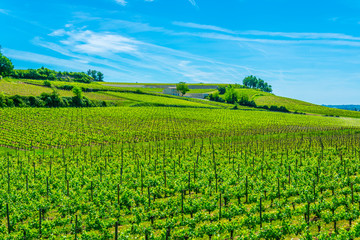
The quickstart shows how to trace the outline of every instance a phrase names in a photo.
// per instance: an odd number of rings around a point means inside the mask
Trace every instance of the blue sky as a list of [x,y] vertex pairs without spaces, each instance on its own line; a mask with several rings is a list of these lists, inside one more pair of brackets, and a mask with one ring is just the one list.
[[61,71],[85,71],[90,68],[103,71],[106,81],[121,82],[175,82],[184,81],[190,83],[241,83],[244,77],[251,74],[260,77],[271,84],[276,94],[321,104],[360,104],[360,14],[360,2],[356,0],[291,0],[149,0],[54,0],[50,1],[0,0],[0,18],[1,26],[0,41],[5,55],[11,58],[16,68],[24,69],[44,66]]

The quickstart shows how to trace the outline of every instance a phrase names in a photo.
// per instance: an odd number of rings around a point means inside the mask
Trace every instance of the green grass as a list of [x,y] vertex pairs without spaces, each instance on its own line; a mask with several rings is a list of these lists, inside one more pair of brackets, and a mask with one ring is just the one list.
[[258,106],[262,106],[266,105],[270,107],[271,105],[278,106],[284,106],[289,110],[294,112],[296,111],[302,113],[307,113],[311,114],[335,116],[360,118],[360,112],[338,109],[330,108],[314,104],[299,100],[283,97],[277,96],[273,94],[264,92],[258,90],[250,89],[237,89],[237,92],[241,95],[247,95],[251,101],[253,99]]
[[22,82],[18,81],[9,81],[5,80],[0,81],[0,92],[2,92],[7,95],[11,95],[30,96],[38,96],[42,93],[44,92],[49,93],[53,91],[49,88],[48,88],[26,84]]
[[[179,82],[171,83],[135,83],[117,82],[99,82],[99,84],[106,85],[106,84],[123,85],[135,85],[133,86],[139,85],[152,86],[156,85],[163,86],[172,86],[177,84]],[[187,83],[187,85],[194,86],[225,86],[223,87],[230,85],[228,84],[210,83]]]
[[[133,85],[135,86],[131,88],[125,87],[118,87],[106,86],[97,82],[87,83],[72,82],[56,81],[50,81],[53,86],[57,88],[60,88],[67,85],[70,86],[75,86],[92,91],[106,91],[127,92],[132,92],[139,91],[152,93],[153,92],[160,92],[164,89],[160,88],[146,88],[134,87],[137,85]],[[23,82],[40,86],[44,86],[44,82],[45,81],[41,80],[22,79]]]
[[172,97],[168,97],[159,95],[158,96],[154,95],[140,94],[130,93],[108,92],[103,92],[104,94],[129,100],[134,101],[133,107],[134,106],[163,106],[184,107],[188,107],[213,108],[217,106],[207,104],[204,102],[187,101],[186,99],[181,99]]
[[189,89],[191,90],[187,93],[211,93],[216,91],[216,89]]
[[[52,89],[48,87],[30,84],[15,80],[11,79],[7,79],[0,82],[0,92],[10,96],[14,95],[27,96],[39,96],[43,93],[51,93]],[[112,101],[124,101],[124,99],[96,92],[85,92],[82,94],[91,100]],[[57,89],[58,93],[63,97],[71,97],[75,94],[71,91]]]

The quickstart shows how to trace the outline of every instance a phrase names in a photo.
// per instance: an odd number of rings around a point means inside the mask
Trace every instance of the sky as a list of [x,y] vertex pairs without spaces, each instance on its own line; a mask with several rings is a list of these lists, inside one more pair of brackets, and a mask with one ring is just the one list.
[[43,66],[60,71],[84,71],[94,69],[105,73],[105,81],[117,82],[172,83],[183,81],[189,83],[242,83],[243,78],[249,75],[255,75],[272,85],[275,94],[319,104],[360,104],[360,1],[356,0],[206,0],[35,0],[0,0],[0,42],[3,54],[10,58],[17,69],[39,68]]

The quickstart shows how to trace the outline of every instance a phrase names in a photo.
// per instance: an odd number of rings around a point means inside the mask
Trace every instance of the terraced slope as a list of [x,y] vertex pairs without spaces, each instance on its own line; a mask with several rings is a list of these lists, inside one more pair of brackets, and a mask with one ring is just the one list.
[[277,96],[273,94],[251,89],[238,89],[237,91],[242,95],[247,95],[251,99],[255,101],[258,106],[262,106],[266,105],[269,106],[273,105],[278,106],[285,106],[288,110],[293,111],[315,114],[332,116],[351,117],[360,118],[360,112],[331,108],[302,101],[294,99],[283,97]]

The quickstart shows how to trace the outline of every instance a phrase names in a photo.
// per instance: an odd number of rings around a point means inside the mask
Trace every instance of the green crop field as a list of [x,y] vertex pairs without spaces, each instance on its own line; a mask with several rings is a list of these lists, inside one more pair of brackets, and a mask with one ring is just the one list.
[[111,107],[105,108],[78,108],[44,109],[8,108],[0,109],[0,166],[2,174],[0,196],[1,216],[0,239],[7,239],[82,239],[291,239],[295,238],[350,239],[360,236],[359,223],[360,180],[358,176],[360,159],[360,120],[349,118],[331,118],[260,111],[196,108],[152,107]]
[[[3,93],[7,95],[32,96],[39,96],[43,93],[51,93],[52,89],[39,84],[39,85],[28,84],[25,82],[13,80],[6,80],[8,81],[2,80],[4,81],[0,81],[0,93]],[[93,92],[87,92],[83,94],[91,100],[114,101],[120,101],[125,100],[120,98],[111,96],[104,94]],[[63,90],[57,89],[58,93],[63,97],[70,97],[74,96],[72,91]]]
[[186,98],[178,98],[170,96],[158,95],[137,94],[133,93],[127,93],[121,92],[123,93],[115,92],[103,92],[104,94],[129,100],[134,101],[134,102],[133,106],[162,106],[185,107],[192,107],[209,108],[213,108],[217,107],[217,106],[208,102],[200,100],[198,101],[190,99],[189,98],[189,102]]
[[[89,84],[61,82],[50,82],[57,88],[76,86],[87,90],[82,93],[89,99],[114,102],[119,107],[39,108],[34,107],[14,108],[8,107],[0,108],[0,239],[180,239],[360,239],[360,120],[355,112],[331,109],[303,102],[249,89],[237,89],[241,94],[245,94],[259,105],[272,105],[285,106],[291,110],[317,114],[309,115],[271,112],[261,109],[239,106],[236,111],[231,104],[166,95],[134,87],[126,88],[111,87],[96,83]],[[22,83],[12,80],[0,81],[0,90],[7,95],[37,96],[44,92],[52,92],[51,88],[45,87],[43,81],[26,80]],[[61,96],[75,96],[72,91],[58,89]],[[215,89],[194,89],[198,94]],[[319,114],[347,116],[343,117],[324,117]]]
[[[136,87],[136,85],[133,86],[135,87],[119,87],[107,86],[103,84],[92,82],[94,83],[85,83],[73,82],[55,81],[51,81],[51,83],[54,87],[59,88],[66,86],[71,86],[75,87],[75,86],[92,91],[105,91],[126,92],[133,92],[137,91],[148,92],[161,92],[164,90],[161,88],[148,88]],[[44,81],[40,80],[26,80],[22,79],[23,82],[36,85],[43,86],[44,86]]]

